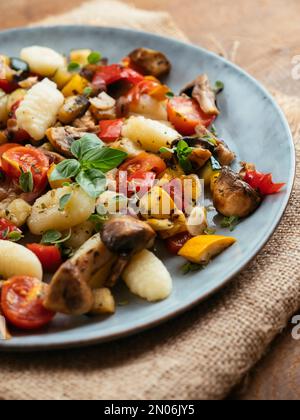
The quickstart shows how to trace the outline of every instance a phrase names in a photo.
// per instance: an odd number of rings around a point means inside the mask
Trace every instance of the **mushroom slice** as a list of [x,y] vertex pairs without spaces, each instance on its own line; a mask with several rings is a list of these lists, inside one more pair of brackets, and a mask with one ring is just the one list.
[[171,64],[167,57],[161,52],[154,50],[146,48],[139,48],[130,53],[129,56],[133,64],[142,72],[147,75],[151,75],[158,78],[165,76],[170,73],[171,69]]
[[220,175],[215,182],[213,192],[213,199],[214,205],[218,212],[227,217],[235,216],[241,218],[247,217],[256,210],[261,202],[261,197],[257,191],[253,189],[250,185],[243,181],[240,176],[233,171],[229,167],[224,167],[221,172]]
[[49,290],[46,297],[45,305],[48,309],[65,314],[76,315],[84,314],[90,311],[94,302],[93,301],[92,289],[100,288],[105,285],[110,273],[111,269],[117,258],[106,248],[101,240],[100,235],[96,234],[81,247],[70,260],[64,263],[55,274],[50,284]]
[[215,154],[219,162],[222,166],[230,166],[235,159],[236,157],[235,153],[230,150],[228,146],[224,142],[220,141],[218,141],[218,144],[214,151]]
[[156,235],[153,229],[146,223],[130,216],[124,216],[122,217],[117,217],[113,218],[104,224],[104,227],[102,231],[101,237],[104,244],[110,251],[120,256],[125,257],[129,256],[129,257],[138,252],[153,245]]
[[208,76],[204,74],[197,77],[195,81],[186,86],[181,93],[186,94],[193,97],[199,104],[203,112],[210,115],[219,115],[220,111],[218,109],[216,105],[216,94],[211,87]]
[[74,141],[78,140],[83,137],[87,132],[70,126],[64,127],[54,127],[47,130],[46,135],[49,141],[57,152],[67,157],[73,157],[71,150],[71,146]]

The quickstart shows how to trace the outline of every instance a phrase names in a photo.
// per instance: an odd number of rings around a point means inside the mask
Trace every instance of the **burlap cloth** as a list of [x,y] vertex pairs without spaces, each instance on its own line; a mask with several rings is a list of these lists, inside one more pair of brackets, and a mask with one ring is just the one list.
[[[92,348],[52,353],[16,355],[12,354],[0,354],[0,399],[220,399],[225,397],[262,356],[273,339],[286,325],[291,316],[300,308],[299,242],[300,222],[299,208],[300,204],[300,175],[298,167],[295,189],[289,206],[280,226],[270,242],[255,260],[224,290],[190,312],[156,329],[125,340]],[[63,16],[47,19],[44,23],[87,23],[103,25],[132,27],[182,38],[186,38],[172,22],[167,14],[137,10],[117,2],[97,0]],[[300,99],[289,97],[275,92],[276,97],[286,114],[293,132],[298,156],[300,156]]]

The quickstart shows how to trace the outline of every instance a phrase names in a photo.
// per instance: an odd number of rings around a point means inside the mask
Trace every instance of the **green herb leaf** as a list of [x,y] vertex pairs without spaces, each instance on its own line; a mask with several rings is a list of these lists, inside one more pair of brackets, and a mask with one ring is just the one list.
[[19,184],[23,192],[28,193],[33,191],[34,187],[34,183],[32,173],[31,171],[25,172],[22,171],[19,180]]
[[71,194],[66,194],[60,198],[59,205],[59,211],[64,211],[65,208],[69,201],[70,201],[72,194],[70,193]]
[[88,170],[83,170],[76,176],[76,181],[87,194],[94,198],[100,197],[98,196],[105,191],[107,183],[106,177],[100,170],[94,169],[86,169]]
[[221,227],[224,228],[228,228],[231,232],[235,230],[236,226],[240,223],[240,218],[236,216],[232,216],[230,217],[224,217],[224,218],[221,223]]
[[10,230],[8,227],[3,231],[1,237],[2,235],[2,239],[5,239],[3,240],[7,239],[8,235],[10,231]]
[[54,230],[50,230],[46,232],[45,232],[42,238],[41,243],[44,244],[54,244],[62,238],[62,234],[58,231]]
[[190,154],[193,152],[193,148],[189,147],[189,146],[184,140],[180,140],[176,148],[177,155],[179,162],[179,163],[183,170],[187,173],[192,172],[193,167],[191,162],[189,159]]
[[174,98],[175,96],[176,95],[172,92],[167,92],[165,96],[168,98]]
[[101,53],[97,51],[93,51],[88,57],[88,60],[89,64],[96,64],[100,61],[102,57]]
[[87,97],[89,97],[93,92],[93,88],[91,87],[86,87],[83,92],[83,95]]
[[210,129],[211,133],[216,137],[218,137],[218,133],[215,125],[213,124]]
[[189,262],[188,262],[182,266],[181,270],[184,275],[188,274],[192,272],[196,272],[204,269],[205,267],[206,266],[197,264]]
[[105,144],[100,140],[98,136],[94,134],[85,134],[81,139],[74,142],[73,143],[71,147],[71,152],[77,159],[82,160],[85,158],[86,153],[87,153],[92,150],[102,148]]
[[204,234],[207,235],[215,235],[217,231],[216,229],[212,228],[208,228],[204,230]]
[[53,244],[60,245],[67,241],[71,238],[72,234],[72,229],[70,229],[67,235],[64,237],[54,242],[56,243]]
[[21,232],[17,231],[13,231],[11,232],[7,235],[7,239],[10,241],[14,242],[18,242],[20,240],[24,237]]
[[50,179],[53,181],[76,177],[76,176],[80,170],[80,164],[77,160],[73,159],[67,159],[58,164],[55,168],[51,174]]
[[83,165],[87,165],[87,167],[97,169],[104,173],[105,173],[119,166],[128,156],[126,152],[106,147],[95,149],[84,154],[83,159]]
[[103,228],[103,224],[109,220],[109,216],[107,215],[103,215],[95,214],[90,216],[89,221],[93,223],[97,232],[100,232],[102,229]]
[[71,72],[79,72],[81,67],[80,64],[79,64],[75,62],[70,62],[68,66],[68,71]]
[[223,82],[221,81],[216,81],[214,90],[216,94],[218,94],[222,92],[224,90],[225,86]]
[[169,148],[165,147],[161,147],[163,148],[160,148],[159,153],[163,154],[166,153],[172,153],[172,154],[174,153],[174,149]]
[[223,168],[222,167],[217,159],[212,156],[210,160],[211,160],[211,163],[213,171],[219,171]]

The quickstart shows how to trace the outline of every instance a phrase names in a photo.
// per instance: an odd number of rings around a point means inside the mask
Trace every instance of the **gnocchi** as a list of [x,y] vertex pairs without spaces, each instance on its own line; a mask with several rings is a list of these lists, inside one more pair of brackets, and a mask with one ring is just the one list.
[[149,151],[157,154],[162,147],[171,147],[173,141],[181,137],[178,132],[162,123],[157,121],[144,118],[145,117],[131,117],[124,126],[122,133],[124,137],[128,138],[136,143],[145,150]]
[[123,274],[123,279],[132,293],[151,302],[163,300],[169,297],[172,291],[172,279],[170,274],[162,262],[151,252],[147,250],[144,250],[133,257],[130,263],[125,270]]
[[44,138],[45,135],[48,128],[55,123],[58,112],[64,101],[64,97],[61,92],[57,89],[56,84],[45,78],[43,81],[33,86],[28,92],[16,112],[16,116],[19,128],[24,129],[34,140],[38,141]]
[[20,275],[24,275],[36,278],[42,280],[43,276],[43,272],[41,264],[38,258],[29,250],[23,246],[19,244],[8,241],[0,240],[0,274],[2,278],[7,279],[16,276]]
[[[95,199],[91,197],[79,187],[75,186],[76,187],[65,187],[50,191],[36,201],[32,208],[32,212],[27,222],[30,232],[36,235],[40,235],[49,230],[54,230],[63,231],[71,228],[85,222],[95,210]],[[59,211],[60,203],[60,199],[66,195],[70,195],[70,198],[63,211]]]
[[63,56],[52,49],[46,47],[38,46],[30,46],[32,47],[22,48],[20,55],[21,59],[28,63],[31,71],[46,77],[53,76],[57,69],[65,65],[65,60]]

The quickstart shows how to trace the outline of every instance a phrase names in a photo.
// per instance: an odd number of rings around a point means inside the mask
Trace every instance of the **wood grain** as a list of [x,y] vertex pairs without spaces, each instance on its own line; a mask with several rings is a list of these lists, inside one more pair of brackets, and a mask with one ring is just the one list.
[[[222,54],[243,67],[266,85],[280,90],[285,93],[295,95],[300,94],[300,81],[292,78],[292,61],[293,57],[300,54],[300,27],[299,23],[300,9],[300,0],[229,0],[209,0],[209,6],[206,0],[128,0],[127,2],[141,8],[152,10],[166,10],[171,14],[178,25],[189,37],[193,42]],[[232,395],[230,399],[261,400],[266,399],[270,400],[283,399],[300,400],[300,343],[292,339],[290,328],[278,338],[265,358]],[[62,13],[83,3],[83,0],[50,0],[42,2],[38,0],[12,0],[0,3],[0,25],[2,29],[26,25],[37,21],[50,15]]]

